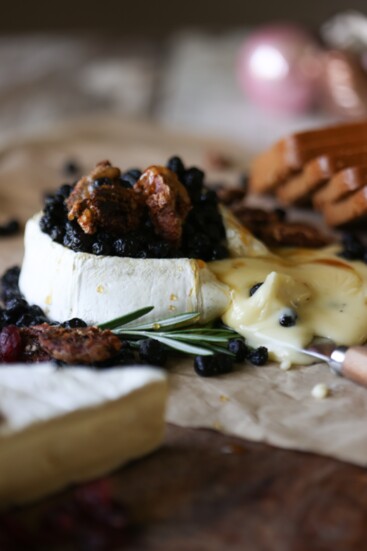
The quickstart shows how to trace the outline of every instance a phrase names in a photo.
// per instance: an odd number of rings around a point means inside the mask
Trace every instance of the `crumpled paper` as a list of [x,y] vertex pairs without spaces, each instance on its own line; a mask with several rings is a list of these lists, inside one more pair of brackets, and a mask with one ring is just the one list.
[[[295,368],[284,372],[275,364],[257,368],[249,365],[237,366],[235,373],[215,378],[200,378],[194,372],[191,360],[184,360],[170,369],[170,394],[167,410],[167,421],[186,427],[204,427],[286,448],[314,452],[365,466],[367,462],[367,390],[332,374],[327,366],[321,364]],[[106,158],[127,168],[165,162],[168,156],[179,153],[189,163],[203,165],[207,149],[215,147],[233,158],[241,158],[241,150],[231,145],[182,136],[174,136],[149,125],[105,119],[89,120],[58,129],[47,136],[10,145],[0,153],[0,223],[9,217],[18,216],[23,222],[42,207],[42,191],[53,190],[65,180],[62,167],[66,160],[74,159],[86,171],[97,161]],[[17,237],[0,240],[0,268],[2,273],[9,266],[20,262],[22,257],[22,239]],[[319,382],[327,384],[331,392],[329,397],[319,400],[312,397],[311,390]],[[211,180],[218,181],[218,174],[213,174]],[[222,175],[230,178],[231,174]]]

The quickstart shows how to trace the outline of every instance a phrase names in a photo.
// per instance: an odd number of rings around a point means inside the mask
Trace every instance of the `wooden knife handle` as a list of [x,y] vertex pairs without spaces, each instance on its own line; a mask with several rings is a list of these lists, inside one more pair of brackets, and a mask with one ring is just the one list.
[[355,346],[347,349],[343,363],[341,369],[341,374],[345,377],[357,383],[362,385],[367,386],[367,346]]

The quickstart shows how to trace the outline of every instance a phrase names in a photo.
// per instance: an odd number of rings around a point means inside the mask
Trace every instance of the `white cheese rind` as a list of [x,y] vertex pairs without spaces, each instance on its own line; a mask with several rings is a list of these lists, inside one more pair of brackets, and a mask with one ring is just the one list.
[[167,393],[166,377],[161,371],[146,367],[118,368],[99,372],[85,368],[56,369],[51,363],[33,366],[16,365],[0,366],[0,508],[36,499],[73,483],[99,476],[129,461],[152,451],[161,443],[164,432],[164,412]]
[[25,233],[25,253],[19,283],[20,289],[29,303],[39,305],[51,319],[62,321],[75,317],[79,317],[91,324],[103,323],[139,308],[152,305],[155,309],[143,319],[147,321],[190,311],[200,311],[202,323],[219,317],[229,305],[230,295],[228,287],[216,279],[203,262],[191,259],[141,259],[100,256],[84,253],[77,253],[52,241],[50,237],[39,229],[39,214],[27,222]]

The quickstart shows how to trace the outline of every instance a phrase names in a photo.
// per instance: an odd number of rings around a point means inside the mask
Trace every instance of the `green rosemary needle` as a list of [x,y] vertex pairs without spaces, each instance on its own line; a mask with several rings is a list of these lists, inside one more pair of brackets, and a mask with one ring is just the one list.
[[148,306],[99,325],[100,329],[109,329],[122,338],[134,342],[142,339],[151,338],[155,339],[164,345],[179,352],[191,355],[212,355],[219,352],[233,356],[227,349],[228,341],[231,339],[241,337],[234,331],[225,327],[216,327],[211,323],[207,325],[197,325],[200,316],[199,312],[188,312],[176,315],[149,323],[132,323],[153,310],[154,306]]

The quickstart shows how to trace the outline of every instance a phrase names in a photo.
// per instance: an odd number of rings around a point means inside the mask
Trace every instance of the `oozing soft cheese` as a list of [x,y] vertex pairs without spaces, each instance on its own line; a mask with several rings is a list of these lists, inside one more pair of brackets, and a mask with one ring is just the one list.
[[[223,317],[224,322],[246,337],[249,344],[253,346],[266,345],[274,359],[285,363],[309,363],[310,359],[292,350],[292,346],[298,348],[308,345],[314,336],[327,337],[339,344],[349,345],[362,343],[367,340],[367,266],[361,262],[350,262],[338,257],[336,246],[316,250],[296,249],[285,251],[277,256],[270,254],[260,257],[251,257],[213,262],[210,267],[215,275],[232,289],[232,303]],[[296,325],[284,328],[278,321],[282,313],[287,313],[290,308],[297,313]],[[250,298],[249,293],[252,286],[261,282],[263,283]]]
[[226,309],[229,304],[230,296],[228,287],[217,280],[202,261],[190,259],[142,259],[99,256],[82,252],[77,253],[51,240],[49,236],[41,231],[39,225],[40,216],[38,214],[27,222],[25,234],[25,253],[19,283],[20,289],[29,303],[39,305],[51,319],[65,320],[78,316],[88,323],[102,323],[142,307],[153,305],[155,309],[144,320],[162,318],[189,311],[199,311],[203,322],[219,317]]
[[33,366],[15,365],[0,365],[0,508],[38,498],[65,485],[100,475],[128,461],[151,451],[162,442],[164,428],[164,412],[167,389],[165,376],[159,370],[142,367],[112,369],[100,372],[83,368],[56,369],[51,363]]

